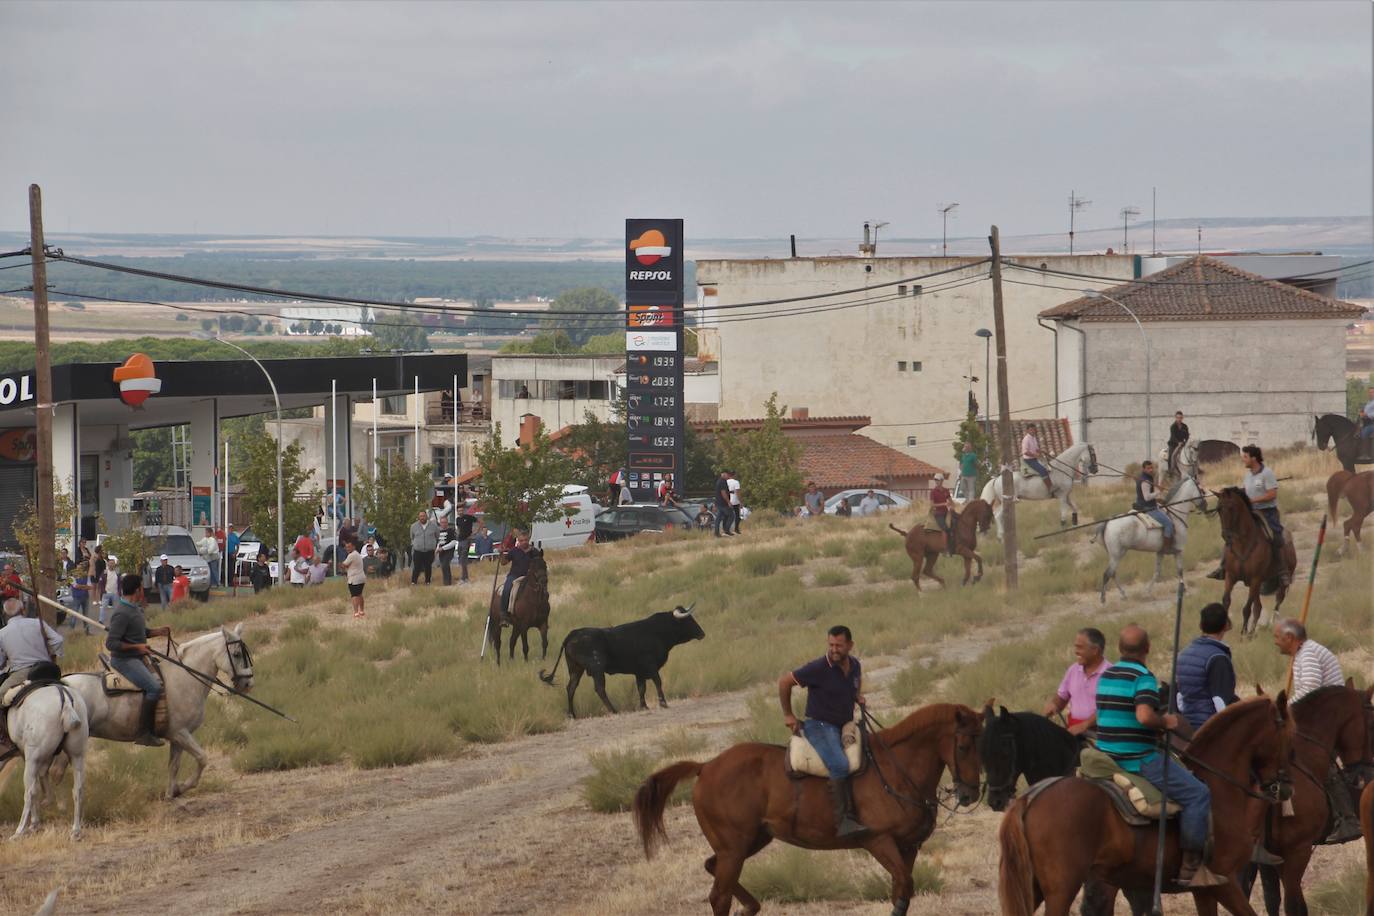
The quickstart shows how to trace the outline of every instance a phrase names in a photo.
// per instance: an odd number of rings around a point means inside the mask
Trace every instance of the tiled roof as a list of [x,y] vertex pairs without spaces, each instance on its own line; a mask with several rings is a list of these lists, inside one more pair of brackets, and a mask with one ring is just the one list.
[[[1211,257],[1198,256],[1136,281],[1104,290],[1105,295],[1121,301],[1142,321],[1204,320],[1355,319],[1362,313],[1361,307],[1253,274]],[[1110,299],[1084,296],[1039,313],[1042,318],[1111,322],[1130,322],[1130,317]]]
[[[1053,418],[1045,419],[1027,418],[1011,421],[1013,445],[1019,455],[1019,444],[1025,433],[1025,427],[1033,423],[1037,428],[1037,432],[1042,451],[1053,458],[1074,444],[1069,420],[1062,418]],[[999,441],[1000,421],[992,420],[989,424],[989,432],[995,444]]]
[[[788,431],[808,429],[832,429],[852,431],[871,425],[871,417],[862,415],[846,415],[799,418],[785,417],[782,420],[783,429]],[[691,425],[697,431],[709,434],[719,429],[726,428],[743,431],[760,429],[765,421],[762,417],[753,419],[721,420],[708,420],[692,421]]]
[[939,468],[863,436],[852,434],[821,436],[796,440],[802,448],[799,464],[804,482],[814,481],[823,489],[839,489],[885,487],[895,478],[929,478],[940,472]]

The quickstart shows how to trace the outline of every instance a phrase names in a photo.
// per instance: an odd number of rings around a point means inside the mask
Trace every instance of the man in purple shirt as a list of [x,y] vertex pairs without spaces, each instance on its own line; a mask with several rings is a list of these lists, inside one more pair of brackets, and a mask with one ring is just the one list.
[[1079,630],[1073,643],[1075,662],[1066,671],[1056,692],[1046,703],[1042,714],[1048,717],[1063,711],[1067,707],[1069,711],[1067,719],[1068,731],[1076,736],[1081,735],[1096,724],[1096,709],[1097,687],[1101,674],[1108,666],[1104,658],[1105,636],[1099,629],[1089,627]]
[[[849,778],[849,766],[841,741],[841,728],[854,719],[854,704],[865,705],[860,661],[851,655],[853,642],[850,630],[839,624],[828,629],[827,654],[781,676],[779,680],[779,696],[785,724],[794,734],[803,733],[827,768],[838,839],[847,839],[863,835],[868,830],[856,818]],[[808,692],[804,723],[799,724],[793,713],[791,694],[795,686],[806,687]]]

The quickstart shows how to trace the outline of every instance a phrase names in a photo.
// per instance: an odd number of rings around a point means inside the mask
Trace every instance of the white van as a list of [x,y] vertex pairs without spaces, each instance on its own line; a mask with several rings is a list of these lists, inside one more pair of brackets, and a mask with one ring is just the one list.
[[565,512],[571,508],[574,513],[553,521],[535,523],[531,532],[531,544],[545,550],[556,550],[581,546],[595,542],[595,518],[600,509],[583,486],[567,485],[563,489],[561,504]]

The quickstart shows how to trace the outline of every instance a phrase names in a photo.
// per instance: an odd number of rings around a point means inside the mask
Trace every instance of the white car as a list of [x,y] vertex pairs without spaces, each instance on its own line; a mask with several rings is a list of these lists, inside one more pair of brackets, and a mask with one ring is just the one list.
[[[824,504],[824,512],[829,515],[835,515],[841,502],[849,503],[852,515],[860,515],[859,506],[869,490],[852,489],[839,492],[827,499]],[[879,511],[911,507],[912,501],[908,498],[888,490],[876,489],[873,492],[879,504]]]

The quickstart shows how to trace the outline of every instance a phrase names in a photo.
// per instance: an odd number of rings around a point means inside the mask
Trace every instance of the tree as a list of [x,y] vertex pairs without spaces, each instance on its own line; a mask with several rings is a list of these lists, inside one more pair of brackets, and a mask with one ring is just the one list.
[[787,407],[777,405],[778,396],[775,391],[765,404],[765,419],[760,429],[743,431],[726,428],[719,433],[718,448],[721,465],[739,474],[747,502],[751,509],[766,508],[789,513],[798,499],[803,483],[799,465],[801,446],[783,434],[782,423]]
[[429,349],[428,331],[416,316],[409,312],[387,312],[379,320],[375,319],[366,325],[373,337],[373,349],[412,351]]
[[567,456],[554,447],[541,428],[529,444],[509,449],[502,444],[501,423],[496,423],[491,436],[476,449],[476,460],[482,471],[482,505],[487,517],[495,522],[528,531],[535,522],[553,521],[567,514],[561,505],[563,486],[573,478],[575,468]]
[[[276,440],[265,432],[244,434],[238,449],[236,478],[244,483],[243,508],[254,531],[265,545],[275,542],[277,526],[276,507],[277,503]],[[309,501],[300,501],[296,496],[310,474],[299,465],[302,448],[299,443],[292,443],[282,450],[282,460],[284,535],[289,542],[299,535],[311,531],[313,522],[313,506],[319,503],[321,491],[317,490],[310,494]]]
[[[565,330],[574,343],[580,347],[594,335],[604,333],[615,325],[614,320],[622,315],[622,304],[605,289],[598,287],[580,287],[561,292],[550,308],[550,317],[540,322],[541,326],[550,330],[560,328]],[[558,313],[577,313],[581,312],[604,313],[605,319],[599,314],[588,315],[584,314],[562,315]]]
[[1347,377],[1346,397],[1347,417],[1358,422],[1360,412],[1368,401],[1368,388],[1374,385],[1374,371],[1363,379],[1356,377]]
[[[41,559],[40,548],[42,541],[40,537],[36,502],[25,499],[12,523],[12,534],[25,558],[29,580],[29,587],[37,591],[36,573]],[[70,480],[65,484],[55,480],[52,496],[53,510],[57,535],[53,543],[54,557],[70,536],[70,521],[76,513],[76,505]],[[43,618],[50,624],[55,624],[54,610],[43,604],[40,608]],[[65,570],[58,568],[57,573],[59,582],[65,578]]]
[[971,500],[992,476],[998,463],[998,445],[974,414],[970,413],[960,425],[953,445],[956,467],[961,459],[965,442],[971,445],[978,460],[978,473],[973,494],[965,497]]
[[420,510],[429,506],[434,486],[431,465],[423,465],[415,469],[402,456],[378,456],[375,472],[369,472],[362,466],[357,467],[354,485],[355,503],[369,523],[375,526],[383,542],[395,552],[409,544],[409,527]]
[[172,436],[173,426],[131,431],[130,436],[133,466],[133,487],[136,492],[171,486],[173,481]]
[[99,520],[99,525],[105,536],[102,543],[107,557],[118,558],[121,574],[142,573],[153,554],[154,546],[151,538],[146,535],[141,525],[133,524],[118,532],[110,533],[105,520],[102,516]]

